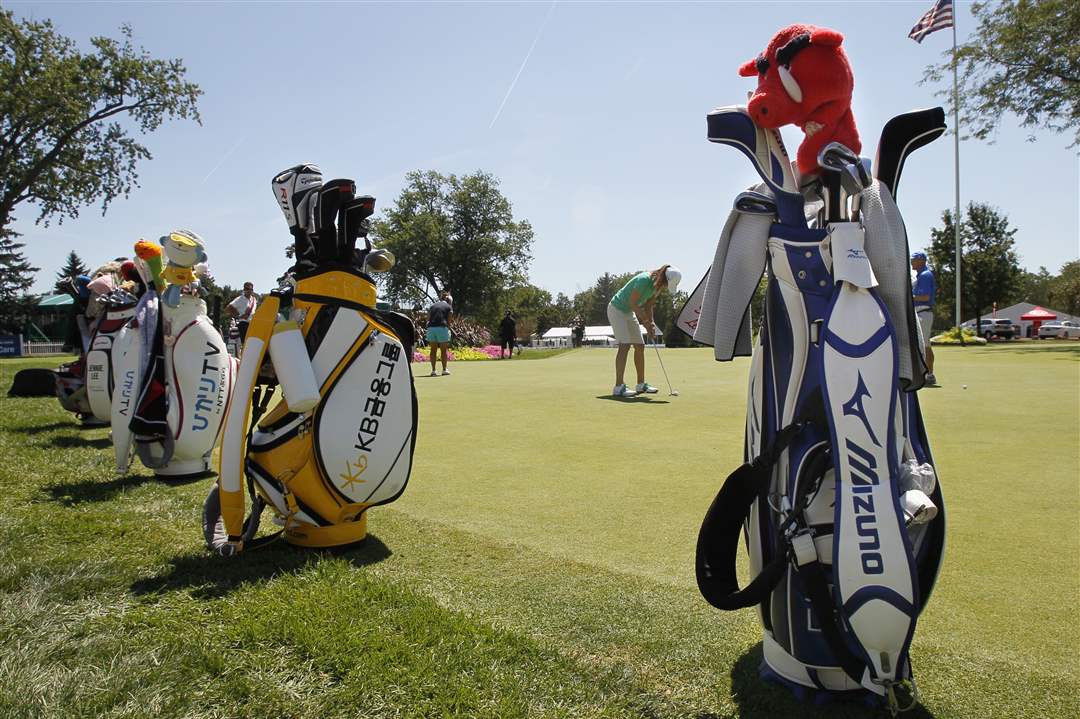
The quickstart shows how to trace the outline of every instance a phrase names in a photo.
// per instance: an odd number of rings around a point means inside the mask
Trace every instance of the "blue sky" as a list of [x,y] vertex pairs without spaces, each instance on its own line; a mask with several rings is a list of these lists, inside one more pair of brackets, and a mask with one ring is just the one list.
[[[931,87],[918,85],[924,68],[950,46],[950,31],[935,32],[919,46],[905,35],[932,1],[775,3],[757,2],[651,3],[228,3],[4,3],[18,15],[52,19],[59,31],[84,44],[93,35],[114,35],[124,21],[134,26],[136,41],[158,57],[183,57],[191,80],[202,85],[202,123],[169,123],[144,139],[155,159],[140,166],[140,188],[105,214],[92,206],[62,225],[34,226],[29,207],[17,212],[28,258],[41,269],[34,291],[48,291],[67,251],[74,249],[91,265],[131,252],[133,242],[186,226],[205,237],[212,271],[219,281],[236,286],[250,278],[264,292],[289,264],[282,253],[290,238],[268,184],[274,173],[304,160],[320,164],[326,177],[351,177],[384,208],[393,202],[409,169],[464,173],[480,169],[495,173],[518,218],[529,219],[535,231],[530,280],[553,293],[585,290],[601,274],[675,263],[694,284],[711,261],[720,229],[736,194],[757,179],[741,154],[705,141],[705,114],[715,106],[743,103],[754,82],[737,76],[737,66],[760,52],[776,29],[795,21],[840,29],[855,75],[854,114],[864,141],[863,154],[872,158],[882,124],[896,113],[937,104]],[[970,141],[961,145],[961,202],[989,202],[1010,217],[1024,267],[1057,269],[1080,254],[1080,161],[1067,136],[1022,130],[1006,117],[994,144]],[[953,203],[952,138],[943,138],[911,156],[898,195],[913,249],[928,245],[928,230]],[[973,28],[968,3],[959,3],[960,40]],[[792,153],[802,134],[789,128],[784,136]]]

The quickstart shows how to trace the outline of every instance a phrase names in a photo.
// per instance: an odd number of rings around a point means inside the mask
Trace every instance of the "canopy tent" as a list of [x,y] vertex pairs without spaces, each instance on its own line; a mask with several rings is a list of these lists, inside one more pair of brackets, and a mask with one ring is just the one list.
[[1022,315],[1020,319],[1024,321],[1032,321],[1032,330],[1037,338],[1038,336],[1038,331],[1042,323],[1051,320],[1056,320],[1058,316],[1056,313],[1047,310],[1037,305],[1035,308]]
[[1034,309],[1024,314],[1020,318],[1021,320],[1030,321],[1039,321],[1039,322],[1057,319],[1057,314],[1047,310],[1037,305]]
[[[612,345],[616,344],[612,327],[608,326],[587,326],[584,328],[583,343],[592,344]],[[567,327],[553,327],[546,331],[539,339],[539,345],[564,346],[571,343],[573,328]],[[646,332],[644,327],[639,324],[639,332],[644,336]]]

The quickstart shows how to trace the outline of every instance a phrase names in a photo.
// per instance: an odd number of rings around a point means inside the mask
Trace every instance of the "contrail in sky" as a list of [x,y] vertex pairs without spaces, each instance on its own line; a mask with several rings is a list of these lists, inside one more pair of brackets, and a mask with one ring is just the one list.
[[552,0],[549,10],[519,68],[494,116],[489,126],[489,130],[493,128],[501,113],[528,61],[547,25],[558,0]]
[[246,139],[246,135],[238,140],[230,150],[226,152],[214,167],[203,179],[201,184],[205,184],[209,177],[215,173],[231,155]]

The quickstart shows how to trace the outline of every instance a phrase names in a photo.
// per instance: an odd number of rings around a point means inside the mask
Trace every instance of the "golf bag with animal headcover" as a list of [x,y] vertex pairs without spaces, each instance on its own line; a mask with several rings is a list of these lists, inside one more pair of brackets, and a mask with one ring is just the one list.
[[[303,164],[280,174],[271,182],[295,241],[296,264],[256,311],[249,325],[223,437],[219,478],[204,506],[204,534],[209,548],[227,556],[279,536],[256,537],[261,512],[268,505],[287,542],[308,547],[328,547],[354,543],[366,538],[367,509],[394,501],[403,492],[410,474],[417,427],[417,408],[410,363],[413,340],[411,321],[405,316],[376,309],[376,288],[368,272],[389,269],[394,259],[387,251],[373,250],[365,237],[375,198],[356,195],[352,180],[322,181],[318,167]],[[245,519],[245,492],[252,501],[251,514]],[[268,407],[278,387],[282,396],[276,406]],[[365,238],[365,249],[355,247],[358,238]]]
[[[744,108],[721,108],[709,114],[709,140],[738,148],[751,159],[765,182],[754,190],[776,203],[773,216],[736,209],[726,225],[709,278],[695,339],[715,347],[718,360],[746,353],[750,335],[749,301],[763,269],[768,273],[764,316],[752,351],[743,464],[727,478],[705,517],[698,539],[696,567],[699,589],[711,604],[726,611],[756,605],[764,628],[763,652],[768,674],[792,686],[829,692],[868,690],[898,708],[897,685],[913,683],[909,649],[918,616],[927,603],[943,555],[944,507],[915,391],[925,374],[915,322],[908,320],[911,306],[904,229],[885,182],[870,180],[858,196],[863,208],[859,220],[833,216],[807,227],[803,193],[825,192],[799,180],[777,132],[756,127]],[[752,582],[740,589],[735,570],[740,534],[745,538]]]
[[111,424],[117,472],[127,473],[133,453],[160,478],[196,477],[210,471],[211,456],[221,431],[235,373],[235,360],[227,354],[223,340],[210,321],[195,270],[166,282],[160,271],[167,259],[171,264],[194,253],[205,259],[203,240],[193,232],[179,229],[161,238],[161,244],[140,241],[136,246],[140,271],[146,273],[149,287],[114,340],[112,354],[114,388],[111,400]]
[[[111,261],[94,270],[91,274],[68,278],[63,287],[74,300],[71,317],[77,330],[80,356],[76,361],[64,364],[56,370],[56,394],[63,408],[76,414],[85,426],[99,426],[109,422],[102,397],[108,395],[109,361],[102,353],[121,323],[107,319],[111,310],[120,309],[110,299],[122,283],[121,261]],[[95,353],[93,345],[103,321],[107,327]]]

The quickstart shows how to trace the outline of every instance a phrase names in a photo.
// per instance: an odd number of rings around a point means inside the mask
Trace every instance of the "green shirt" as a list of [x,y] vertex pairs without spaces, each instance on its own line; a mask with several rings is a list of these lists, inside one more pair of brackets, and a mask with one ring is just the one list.
[[630,300],[633,291],[638,291],[638,307],[642,306],[654,295],[656,291],[649,273],[644,270],[631,278],[615,295],[609,303],[623,312],[631,313]]

